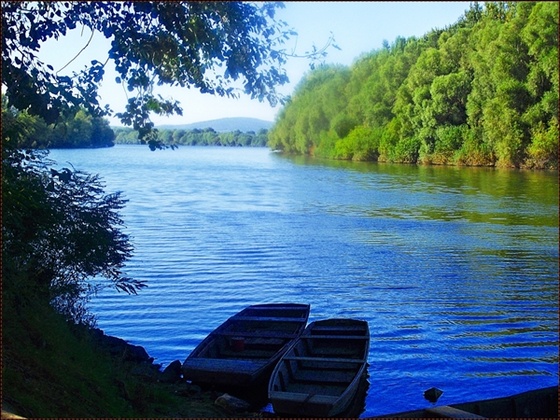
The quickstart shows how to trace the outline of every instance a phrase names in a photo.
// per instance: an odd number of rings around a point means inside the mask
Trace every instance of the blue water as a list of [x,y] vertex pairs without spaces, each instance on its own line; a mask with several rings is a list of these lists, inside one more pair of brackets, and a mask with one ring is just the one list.
[[142,346],[162,365],[184,358],[213,329],[246,305],[268,302],[303,302],[311,304],[310,321],[330,317],[356,317],[368,320],[371,331],[369,383],[364,417],[422,408],[432,405],[423,398],[423,391],[434,386],[445,391],[437,404],[448,404],[495,397],[558,384],[558,174],[478,168],[455,168],[320,161],[311,159],[283,157],[266,149],[184,147],[177,150],[150,152],[147,146],[119,146],[109,149],[81,150],[53,150],[49,156],[63,165],[68,161],[79,169],[102,175],[108,192],[122,191],[129,201],[122,215],[136,252],[126,267],[128,276],[148,281],[149,287],[134,297],[106,288],[90,305],[102,330]]

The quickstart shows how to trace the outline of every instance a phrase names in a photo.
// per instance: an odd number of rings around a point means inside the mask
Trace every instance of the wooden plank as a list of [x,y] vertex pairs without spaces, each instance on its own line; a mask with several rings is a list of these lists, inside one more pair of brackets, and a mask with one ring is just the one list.
[[364,333],[368,330],[362,325],[314,325],[313,327],[313,331],[363,331]]
[[448,406],[438,406],[440,407],[426,408],[426,411],[439,417],[447,418],[460,419],[485,419],[485,417],[461,410]]
[[303,312],[307,312],[309,306],[301,304],[291,305],[285,305],[279,304],[277,305],[256,305],[245,308],[245,310],[271,311],[278,310],[298,310]]
[[272,357],[277,351],[276,349],[270,350],[249,349],[245,348],[245,349],[241,351],[237,351],[228,349],[220,349],[220,357],[228,359],[268,359]]
[[355,340],[359,339],[361,340],[365,340],[369,337],[366,336],[346,335],[345,335],[302,335],[301,338],[304,339],[334,339]]
[[259,370],[261,368],[266,365],[267,360],[260,361],[252,360],[226,359],[204,358],[188,358],[183,365],[183,370],[188,372],[189,369],[200,371],[218,372],[233,373],[237,372],[244,373],[252,373]]
[[301,369],[294,373],[294,382],[320,383],[321,384],[326,383],[339,384],[349,384],[353,380],[356,375],[356,371],[322,371]]
[[259,337],[244,337],[245,347],[252,348],[261,348],[278,349],[283,346],[286,342],[286,340],[281,338],[275,337],[271,338]]
[[279,338],[292,339],[297,337],[298,335],[293,333],[289,333],[272,331],[263,331],[259,332],[245,331],[217,331],[213,334],[224,336],[239,337],[246,337],[269,338]]
[[[454,404],[453,407],[469,413],[468,418],[478,418],[482,415],[488,418],[558,418],[558,386],[553,386],[504,397]],[[430,416],[427,412],[431,409],[427,409],[387,414],[380,416],[370,417],[370,419],[389,418],[426,418]],[[518,405],[523,408],[523,413],[518,412],[514,406]],[[474,411],[482,413],[478,415],[473,414]],[[435,414],[430,415],[434,418]]]
[[1,418],[4,419],[27,419],[24,417],[22,417],[8,411],[5,411],[3,408],[1,411]]
[[271,400],[289,401],[300,404],[306,404],[304,403],[315,404],[324,404],[328,406],[333,405],[339,400],[339,396],[331,396],[320,394],[312,395],[308,393],[300,393],[281,391],[272,391],[270,394]]
[[300,323],[304,321],[304,317],[278,317],[256,316],[248,316],[236,315],[229,319],[232,321],[255,321],[278,322],[287,322]]
[[364,363],[363,359],[348,358],[326,357],[315,357],[293,356],[286,356],[282,359],[284,360],[307,361],[320,362],[324,362],[328,363],[332,362],[355,363]]

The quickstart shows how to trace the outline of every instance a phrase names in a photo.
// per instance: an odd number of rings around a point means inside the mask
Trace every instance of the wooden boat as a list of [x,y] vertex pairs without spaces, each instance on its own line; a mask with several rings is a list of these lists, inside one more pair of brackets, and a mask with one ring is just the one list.
[[328,417],[340,415],[347,409],[358,391],[361,378],[367,373],[367,362],[370,336],[367,322],[360,320],[336,318],[312,322],[288,350],[274,369],[268,386],[268,395],[275,413],[291,415],[299,417]]
[[224,389],[249,387],[262,381],[265,385],[274,366],[295,339],[301,335],[307,323],[310,308],[308,304],[281,303],[283,304],[262,304],[249,306],[227,320],[206,337],[192,352],[183,363],[182,370],[185,379],[204,385],[219,386]]
[[553,386],[529,391],[505,397],[456,404],[452,404],[448,406],[436,406],[424,409],[370,417],[370,419],[395,418],[465,418],[473,419],[478,418],[558,418],[558,386]]

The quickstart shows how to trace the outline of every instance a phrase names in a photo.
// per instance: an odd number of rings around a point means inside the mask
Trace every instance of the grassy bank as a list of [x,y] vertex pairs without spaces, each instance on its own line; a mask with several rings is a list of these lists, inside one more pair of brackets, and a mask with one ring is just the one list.
[[[15,414],[26,417],[230,417],[233,415],[214,404],[216,393],[205,392],[186,383],[164,383],[149,373],[154,367],[140,365],[109,353],[107,349],[99,344],[90,331],[70,325],[48,306],[42,305],[31,299],[16,298],[3,295],[2,363],[2,407],[10,409]],[[239,413],[245,417],[251,413]]]

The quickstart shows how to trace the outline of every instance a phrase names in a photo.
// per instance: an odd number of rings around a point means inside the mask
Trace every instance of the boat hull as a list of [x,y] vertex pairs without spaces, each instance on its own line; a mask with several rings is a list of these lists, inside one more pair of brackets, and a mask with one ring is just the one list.
[[235,388],[247,388],[262,382],[266,383],[274,366],[289,346],[304,330],[309,314],[309,304],[266,304],[250,306],[228,319],[201,342],[186,359],[182,366],[184,378],[198,384],[228,389]]
[[269,384],[268,394],[274,410],[278,414],[294,415],[300,417],[330,417],[339,415],[348,409],[357,394],[361,381],[367,374],[367,357],[369,349],[369,329],[366,321],[348,319],[330,319],[311,323],[285,354],[275,368]]
[[477,416],[481,416],[485,418],[558,418],[558,386],[553,386],[529,391],[505,397],[455,404],[447,406],[389,414],[380,416],[370,417],[371,419],[392,418],[430,418],[441,417],[435,413],[445,411],[449,408],[456,410],[460,410],[463,414],[463,418],[474,418]]

